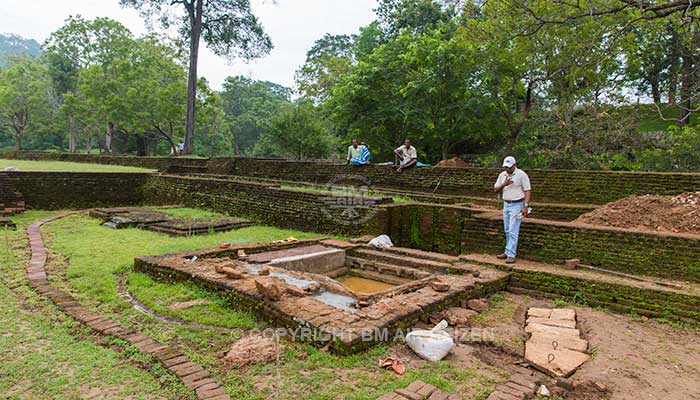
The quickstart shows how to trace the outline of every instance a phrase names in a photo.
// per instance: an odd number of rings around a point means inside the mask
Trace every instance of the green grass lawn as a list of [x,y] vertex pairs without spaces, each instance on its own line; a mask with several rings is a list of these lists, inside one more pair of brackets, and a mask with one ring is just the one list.
[[0,252],[0,350],[0,399],[84,399],[88,398],[131,399],[190,399],[190,392],[157,364],[129,348],[120,348],[116,345],[104,346],[96,344],[103,339],[93,335],[28,287],[24,270],[28,261],[29,252],[26,246],[26,226],[32,222],[52,214],[48,212],[28,211],[22,215],[11,218],[19,225],[17,230],[8,232],[8,238],[12,246],[10,254],[6,253],[4,243]]
[[153,170],[134,167],[113,165],[95,164],[57,161],[42,161],[20,160],[0,159],[0,171],[7,167],[13,167],[17,168],[21,171],[41,171],[64,172],[150,172]]
[[[400,376],[377,367],[377,360],[388,355],[407,357],[405,345],[380,346],[359,354],[344,357],[326,353],[307,344],[286,342],[280,365],[268,364],[232,369],[222,362],[221,354],[240,337],[240,332],[205,329],[166,323],[136,311],[118,293],[117,277],[124,273],[131,294],[154,311],[188,321],[242,330],[269,327],[269,323],[257,319],[246,310],[240,310],[217,295],[192,284],[162,282],[132,270],[133,256],[160,254],[218,245],[223,242],[248,243],[274,240],[288,237],[307,238],[316,234],[258,226],[213,235],[176,238],[138,229],[115,230],[100,226],[98,221],[83,215],[76,215],[47,224],[42,230],[48,243],[50,280],[70,291],[80,302],[126,326],[137,329],[162,342],[175,346],[193,360],[211,371],[235,399],[302,398],[327,399],[373,399],[388,391],[405,386],[418,378],[451,392],[459,392],[467,399],[484,399],[504,374],[475,360],[467,365],[455,365],[445,361],[433,363],[411,358],[406,375]],[[3,299],[18,290],[42,306],[30,317],[46,322],[41,328],[31,321],[23,323],[22,305],[2,300],[0,321],[19,321],[29,333],[43,338],[42,347],[50,348],[52,353],[37,371],[29,369],[31,363],[22,360],[22,355],[32,354],[30,349],[24,350],[19,337],[0,335],[1,348],[13,348],[13,352],[0,355],[3,364],[20,364],[23,368],[13,367],[13,375],[0,374],[0,390],[21,384],[38,388],[34,393],[52,393],[41,396],[16,398],[78,398],[69,384],[74,373],[84,373],[86,368],[96,368],[94,386],[110,387],[117,378],[124,378],[125,384],[121,392],[106,398],[125,398],[124,393],[134,393],[133,398],[188,398],[179,384],[156,364],[141,369],[131,366],[149,362],[124,343],[109,343],[109,348],[100,347],[85,339],[89,334],[41,300],[26,286],[23,269],[26,262],[26,243],[19,241],[15,246],[22,257],[10,260],[4,267],[12,271],[11,290],[4,288],[0,295]],[[197,299],[210,300],[208,304],[180,311],[169,310],[168,304]],[[23,225],[48,214],[32,211],[17,219]],[[201,211],[184,209],[167,209],[177,215],[200,216]],[[107,366],[121,363],[127,366],[117,372]],[[56,383],[46,379],[47,375],[63,381]],[[72,342],[75,348],[67,348],[62,341]],[[11,332],[23,329],[12,324]],[[157,397],[153,389],[160,386]],[[53,315],[46,316],[47,308]]]

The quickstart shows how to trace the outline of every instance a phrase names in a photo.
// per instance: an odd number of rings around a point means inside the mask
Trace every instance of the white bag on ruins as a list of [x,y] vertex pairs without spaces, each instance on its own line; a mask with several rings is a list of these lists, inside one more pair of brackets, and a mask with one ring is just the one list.
[[447,321],[443,320],[430,330],[414,330],[406,335],[405,340],[409,347],[422,358],[434,362],[438,361],[445,357],[450,351],[455,344],[451,336],[445,329],[448,325]]
[[386,249],[394,246],[389,236],[385,235],[381,235],[369,241],[369,245],[370,245],[376,248],[382,249]]

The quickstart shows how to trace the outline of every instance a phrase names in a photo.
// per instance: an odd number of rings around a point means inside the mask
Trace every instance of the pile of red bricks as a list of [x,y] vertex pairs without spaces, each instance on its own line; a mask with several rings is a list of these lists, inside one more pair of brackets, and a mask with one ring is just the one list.
[[412,383],[405,388],[396,390],[385,394],[378,398],[377,400],[458,400],[462,398],[457,395],[450,395],[450,394],[422,381],[419,380]]
[[532,376],[530,376],[525,373],[514,373],[507,382],[497,386],[495,391],[489,396],[487,400],[522,400],[534,397],[536,384]]
[[131,343],[141,352],[152,356],[156,359],[167,369],[181,379],[182,383],[189,388],[195,391],[198,400],[230,400],[224,389],[212,379],[209,373],[200,366],[189,361],[187,357],[177,350],[171,347],[160,343],[138,332],[127,328],[112,320],[94,313],[81,305],[69,294],[52,286],[48,279],[45,267],[47,259],[47,254],[39,228],[45,223],[61,218],[74,213],[66,213],[39,221],[31,225],[27,230],[29,238],[31,251],[31,259],[26,271],[28,276],[30,286],[34,288],[38,293],[50,299],[67,314],[101,334],[116,337]]

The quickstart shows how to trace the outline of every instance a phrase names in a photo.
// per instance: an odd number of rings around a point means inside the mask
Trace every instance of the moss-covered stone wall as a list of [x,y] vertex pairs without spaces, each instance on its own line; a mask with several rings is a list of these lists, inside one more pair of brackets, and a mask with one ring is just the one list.
[[[560,264],[568,259],[579,258],[583,263],[625,273],[700,282],[700,235],[666,234],[590,226],[551,221],[529,219],[522,224],[518,252],[518,257],[550,263]],[[502,219],[499,213],[487,212],[455,206],[412,204],[382,206],[386,211],[386,231],[396,245],[452,254],[467,253],[487,253],[496,254],[503,251],[504,243]]]
[[[625,273],[700,282],[700,235],[667,234],[570,224],[551,221],[529,220],[522,224],[518,249],[519,256],[549,263],[562,263],[567,259],[579,258],[583,263]],[[462,252],[498,253],[502,250],[504,242],[502,220],[498,214],[479,214],[465,220],[462,229]]]
[[[182,204],[187,206],[208,209],[236,216],[248,217],[258,222],[275,226],[316,232],[355,235],[383,232],[382,217],[382,210],[373,205],[392,200],[379,198],[357,198],[318,193],[282,189],[261,184],[209,178],[161,175],[149,178],[143,187],[145,198],[151,204]],[[354,218],[358,224],[347,223]],[[353,213],[357,213],[356,217],[352,217]]]
[[16,190],[24,195],[25,207],[32,209],[77,209],[104,206],[126,206],[143,204],[144,198],[141,189],[151,174],[133,173],[95,173],[53,172],[5,172]]
[[[244,176],[301,181],[324,184],[348,174],[358,174],[365,177],[373,186],[394,189],[446,194],[476,196],[494,198],[493,185],[500,171],[496,169],[480,168],[413,168],[398,174],[389,166],[377,166],[357,167],[327,163],[250,159],[237,159],[234,174]],[[598,171],[542,170],[527,170],[532,182],[533,190],[533,201],[558,203],[603,204],[633,194],[673,194],[696,190],[700,181],[700,174],[682,173],[654,173]]]
[[[54,160],[138,166],[172,172],[222,174],[313,183],[323,185],[340,182],[349,175],[363,176],[370,185],[381,188],[440,194],[494,198],[492,186],[500,170],[484,168],[413,168],[399,175],[389,166],[372,165],[362,168],[333,163],[292,161],[270,159],[238,158],[140,157],[120,157],[79,154],[28,152],[0,152],[0,158],[12,158],[36,160]],[[700,181],[700,173],[664,173],[642,172],[551,170],[527,170],[533,185],[533,202],[565,203],[570,204],[603,204],[633,194],[674,194],[696,190]]]
[[145,168],[164,171],[173,166],[186,166],[199,167],[203,168],[200,172],[206,171],[206,166],[209,159],[203,158],[181,157],[145,157],[119,156],[88,154],[70,153],[37,152],[0,152],[0,158],[9,159],[15,159],[39,161],[61,161],[100,164],[128,166]]
[[581,279],[573,277],[523,270],[512,270],[508,285],[508,289],[514,292],[536,296],[563,300],[595,307],[601,307],[618,313],[633,313],[646,316],[690,323],[696,326],[700,323],[700,297],[692,296],[671,291],[654,290],[603,282],[596,280]]

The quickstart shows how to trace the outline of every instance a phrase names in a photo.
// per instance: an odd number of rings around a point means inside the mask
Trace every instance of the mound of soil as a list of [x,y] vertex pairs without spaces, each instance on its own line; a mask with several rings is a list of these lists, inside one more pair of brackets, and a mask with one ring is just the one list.
[[574,222],[625,228],[631,228],[641,230],[700,234],[700,192],[690,192],[674,196],[647,195],[631,196],[607,204],[577,218]]
[[442,167],[463,168],[470,167],[470,165],[459,157],[455,157],[446,160],[442,160],[436,164],[434,165],[437,167]]

